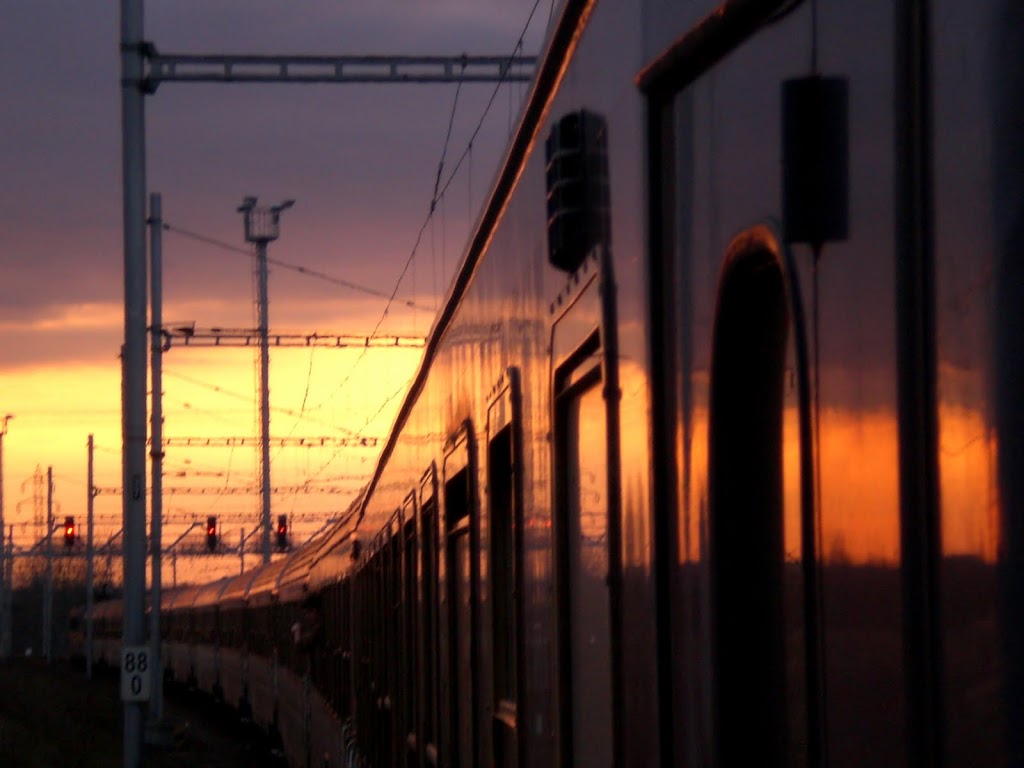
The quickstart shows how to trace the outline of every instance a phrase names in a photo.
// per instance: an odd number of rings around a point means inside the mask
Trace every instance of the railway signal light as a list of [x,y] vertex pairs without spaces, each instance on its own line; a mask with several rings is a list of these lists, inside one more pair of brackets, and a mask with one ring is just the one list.
[[288,530],[287,515],[279,515],[278,520],[276,534],[277,546],[280,551],[285,551],[288,546]]
[[212,552],[216,550],[217,544],[217,518],[214,516],[210,516],[207,521],[206,536],[207,549]]
[[76,537],[76,528],[73,516],[66,516],[65,519],[63,528],[64,532],[64,543],[66,548],[71,548],[74,546]]

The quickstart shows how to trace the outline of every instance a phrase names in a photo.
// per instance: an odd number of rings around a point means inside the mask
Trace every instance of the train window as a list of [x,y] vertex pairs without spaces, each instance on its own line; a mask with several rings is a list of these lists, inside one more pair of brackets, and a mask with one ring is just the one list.
[[390,764],[397,762],[398,753],[392,751],[393,745],[397,743],[401,716],[401,702],[403,669],[402,664],[401,624],[402,620],[401,540],[400,533],[396,532],[391,538],[385,549],[385,584],[388,606],[386,625],[388,652],[384,662],[387,679],[384,707],[388,724],[387,734],[389,759],[385,763]]
[[415,506],[415,494],[410,494],[403,509],[403,520],[401,532],[402,555],[403,593],[402,605],[403,637],[402,655],[403,659],[401,714],[407,764],[415,764],[417,750],[416,695],[419,680],[417,660],[417,571],[418,549],[416,535]]
[[437,720],[439,708],[437,680],[439,672],[437,636],[437,574],[438,570],[437,539],[437,508],[432,472],[427,488],[428,497],[421,497],[420,524],[422,553],[421,598],[422,644],[421,648],[423,673],[421,681],[423,750],[428,763],[436,764],[437,744]]
[[516,699],[516,651],[515,586],[517,578],[514,551],[515,526],[513,518],[514,500],[512,490],[513,470],[511,424],[502,429],[490,442],[488,453],[489,498],[491,518],[491,569],[493,588],[494,693],[496,701],[514,706]]
[[609,535],[607,425],[606,404],[601,391],[600,340],[596,331],[555,374],[555,424],[556,498],[555,537],[558,568],[558,597],[561,734],[562,765],[594,766],[611,764],[613,752],[613,683],[611,574]]
[[457,768],[475,765],[476,745],[475,712],[476,706],[474,635],[477,565],[473,554],[477,546],[475,527],[475,463],[472,456],[472,433],[468,424],[463,427],[445,463],[445,569],[446,575],[449,677],[448,716],[451,749],[448,764]]
[[709,439],[709,496],[715,683],[714,693],[718,757],[723,766],[743,762],[750,742],[757,744],[762,765],[786,765],[786,663],[783,606],[783,477],[782,430],[786,346],[788,322],[783,273],[776,254],[760,238],[740,236],[730,249],[720,283],[712,346]]
[[521,437],[518,370],[510,368],[498,388],[498,396],[492,401],[488,414],[488,452],[487,469],[490,546],[489,572],[491,580],[492,616],[493,734],[493,765],[503,768],[518,765],[517,709],[519,640],[518,628],[520,624],[518,600],[521,590],[522,555],[520,539],[522,527],[521,490],[518,472]]

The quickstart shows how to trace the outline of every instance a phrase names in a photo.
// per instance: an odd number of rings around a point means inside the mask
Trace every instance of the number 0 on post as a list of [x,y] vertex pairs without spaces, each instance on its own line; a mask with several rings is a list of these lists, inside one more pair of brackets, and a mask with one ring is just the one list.
[[121,700],[126,701],[146,701],[150,700],[151,680],[150,648],[146,646],[127,646],[122,648],[121,661]]

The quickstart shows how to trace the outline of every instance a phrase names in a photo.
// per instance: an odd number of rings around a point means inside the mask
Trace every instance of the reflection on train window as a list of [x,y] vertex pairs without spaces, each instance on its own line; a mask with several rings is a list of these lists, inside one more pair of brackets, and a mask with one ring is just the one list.
[[713,336],[709,444],[711,555],[715,652],[715,701],[718,758],[724,766],[744,762],[750,742],[758,745],[759,765],[786,766],[786,663],[783,606],[783,474],[782,427],[787,318],[783,275],[776,255],[761,241],[740,236],[730,249],[720,285]]
[[413,505],[409,504],[406,508],[406,516],[402,527],[403,573],[404,596],[401,602],[403,609],[404,640],[402,649],[403,659],[402,702],[402,714],[406,731],[404,740],[407,752],[407,760],[414,760],[416,751],[416,735],[417,727],[415,722],[416,702],[416,693],[420,677],[417,673],[416,655],[417,649],[416,615],[417,595],[417,564],[418,552]]
[[512,424],[500,430],[490,441],[488,452],[488,479],[490,515],[492,593],[493,597],[493,663],[495,712],[494,735],[494,764],[503,768],[517,765],[516,748],[516,729],[517,673],[515,601],[519,576],[516,569],[515,522],[515,501],[513,487],[513,449]]
[[386,744],[384,764],[395,764],[397,756],[394,752],[394,728],[400,716],[399,696],[401,667],[400,663],[401,579],[400,536],[393,526],[389,525],[389,538],[384,550],[384,563],[383,574],[385,593],[385,625],[386,651],[383,658],[385,682],[381,721],[384,727],[382,738]]
[[452,749],[449,764],[463,768],[474,765],[474,738],[473,721],[475,701],[473,696],[472,617],[471,507],[472,503],[471,483],[472,478],[468,467],[455,473],[445,484],[446,550],[446,571],[448,575],[448,587],[449,666],[450,692],[449,705]]
[[421,515],[422,571],[422,653],[423,665],[422,684],[424,753],[428,762],[436,765],[437,743],[437,720],[439,709],[438,691],[436,682],[439,671],[437,636],[437,574],[438,570],[436,514],[437,508],[435,497],[431,496],[422,501]]
[[562,764],[580,766],[608,766],[613,760],[611,608],[609,589],[609,566],[607,496],[608,483],[606,405],[602,395],[600,366],[593,365],[586,345],[575,358],[588,368],[561,372],[556,382],[556,467],[558,490],[556,544],[559,561],[560,691]]

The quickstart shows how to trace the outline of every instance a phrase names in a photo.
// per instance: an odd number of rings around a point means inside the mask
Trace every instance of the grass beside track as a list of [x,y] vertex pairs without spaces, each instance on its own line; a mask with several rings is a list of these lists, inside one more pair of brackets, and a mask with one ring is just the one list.
[[16,659],[0,663],[0,765],[16,768],[56,768],[65,766],[79,768],[118,768],[121,764],[121,708],[113,682],[108,679],[87,680],[83,674],[65,662],[48,666],[42,661]]
[[[4,768],[121,768],[123,739],[122,710],[116,674],[97,674],[90,682],[82,670],[62,661],[49,666],[39,660],[15,659],[0,663],[0,765]],[[265,741],[256,733],[242,731],[231,716],[204,698],[190,698],[170,691],[165,700],[165,713],[174,737],[171,748],[145,750],[144,768],[167,768],[182,766],[193,768],[249,768],[282,765],[271,757]]]

